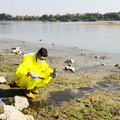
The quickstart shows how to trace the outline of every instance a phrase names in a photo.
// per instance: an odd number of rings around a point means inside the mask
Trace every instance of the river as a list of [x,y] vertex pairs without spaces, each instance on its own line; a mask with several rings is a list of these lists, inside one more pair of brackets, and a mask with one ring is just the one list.
[[120,30],[120,26],[116,26],[100,25],[65,25],[55,24],[55,22],[0,22],[0,38],[8,39],[12,39],[17,40],[34,42],[38,43],[39,42],[47,44],[52,44],[61,46],[72,47],[76,47],[80,49],[84,49],[91,50],[107,52],[116,53],[120,53]]

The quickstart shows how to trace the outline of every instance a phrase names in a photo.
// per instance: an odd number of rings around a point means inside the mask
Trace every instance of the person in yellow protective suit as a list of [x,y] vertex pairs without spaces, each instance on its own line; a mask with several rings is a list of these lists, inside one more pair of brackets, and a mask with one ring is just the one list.
[[23,91],[25,95],[29,98],[34,98],[36,97],[32,94],[37,94],[38,92],[38,91],[34,89],[37,87],[43,86],[47,84],[48,84],[48,83],[51,79],[56,77],[57,75],[57,73],[54,74],[53,70],[52,69],[48,67],[48,63],[46,61],[48,54],[47,50],[45,48],[41,48],[40,50],[33,55],[24,54],[23,58],[20,62],[17,68],[14,73],[15,78],[15,82],[17,86],[21,87],[25,87],[25,89]]

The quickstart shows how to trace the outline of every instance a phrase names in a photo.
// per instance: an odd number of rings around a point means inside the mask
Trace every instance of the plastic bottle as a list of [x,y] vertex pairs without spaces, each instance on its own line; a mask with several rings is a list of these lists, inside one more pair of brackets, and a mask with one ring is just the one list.
[[0,99],[0,114],[4,113],[4,105],[1,98]]

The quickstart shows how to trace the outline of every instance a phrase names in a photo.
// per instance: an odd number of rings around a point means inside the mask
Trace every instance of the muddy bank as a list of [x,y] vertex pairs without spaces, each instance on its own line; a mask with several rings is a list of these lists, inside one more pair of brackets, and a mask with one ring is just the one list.
[[[8,104],[12,104],[14,95],[16,95],[25,97],[23,93],[23,88],[16,87],[14,84],[14,71],[17,67],[24,53],[36,52],[40,47],[44,47],[48,49],[49,56],[47,61],[52,69],[56,68],[58,73],[57,79],[52,79],[47,85],[40,88],[38,88],[39,94],[37,94],[35,99],[28,99],[30,104],[29,108],[23,110],[22,112],[27,115],[32,115],[36,120],[40,119],[44,120],[49,119],[49,120],[60,119],[68,119],[66,120],[75,119],[73,120],[82,119],[80,120],[89,119],[115,119],[119,119],[120,111],[120,70],[119,65],[115,66],[115,65],[120,63],[120,54],[107,53],[101,52],[92,51],[75,48],[68,48],[60,46],[32,43],[25,42],[23,41],[19,41],[0,39],[1,46],[0,53],[0,76],[4,76],[7,80],[6,84],[0,84],[0,96],[3,100],[4,103]],[[63,62],[68,59],[72,59],[75,61],[72,65],[75,69],[75,73],[65,70],[65,66],[69,64]],[[21,47],[22,54],[11,53],[11,47]]]

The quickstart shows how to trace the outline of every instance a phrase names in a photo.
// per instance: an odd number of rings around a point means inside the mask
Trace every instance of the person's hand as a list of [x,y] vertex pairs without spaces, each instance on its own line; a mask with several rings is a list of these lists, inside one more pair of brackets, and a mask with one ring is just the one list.
[[29,75],[33,78],[38,78],[38,77],[35,73],[31,72],[29,72]]
[[51,72],[50,76],[53,76],[51,77],[56,78],[57,77],[57,73],[55,73]]

